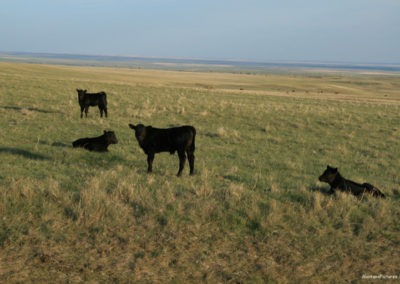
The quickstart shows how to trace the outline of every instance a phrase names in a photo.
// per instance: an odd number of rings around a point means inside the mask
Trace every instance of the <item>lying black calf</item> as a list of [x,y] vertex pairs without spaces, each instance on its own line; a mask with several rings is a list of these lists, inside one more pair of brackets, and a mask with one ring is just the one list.
[[117,144],[118,142],[114,132],[112,131],[104,131],[104,134],[98,137],[90,138],[82,138],[75,141],[72,144],[74,148],[78,147],[82,147],[90,151],[105,152],[109,150],[107,149],[110,144]]
[[332,168],[334,167],[327,166],[327,168],[324,172],[319,178],[319,181],[328,183],[331,187],[330,189],[330,193],[334,193],[336,189],[341,191],[348,192],[352,193],[353,195],[358,196],[363,194],[367,192],[371,193],[374,197],[378,197],[385,198],[385,196],[379,189],[368,183],[359,184],[350,180],[346,179],[340,175],[337,168]]

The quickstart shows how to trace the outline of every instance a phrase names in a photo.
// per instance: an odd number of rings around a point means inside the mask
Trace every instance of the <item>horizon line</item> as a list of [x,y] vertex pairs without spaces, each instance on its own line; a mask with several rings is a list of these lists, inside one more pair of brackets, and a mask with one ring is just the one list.
[[44,56],[48,55],[57,56],[72,56],[93,57],[116,58],[136,59],[163,60],[176,60],[209,61],[214,61],[235,63],[235,62],[239,63],[280,64],[325,64],[334,66],[337,65],[348,64],[356,66],[373,65],[393,66],[400,67],[400,62],[372,62],[341,61],[323,60],[299,59],[269,59],[271,60],[263,59],[256,59],[234,58],[222,58],[200,57],[171,56],[158,56],[126,55],[116,54],[112,55],[110,54],[78,53],[58,52],[41,52],[19,51],[6,51],[0,50],[0,55],[33,55]]

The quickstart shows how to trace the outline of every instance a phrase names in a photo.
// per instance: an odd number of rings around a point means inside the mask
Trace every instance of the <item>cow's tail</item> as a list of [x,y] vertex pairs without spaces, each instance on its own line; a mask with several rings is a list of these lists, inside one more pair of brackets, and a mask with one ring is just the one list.
[[190,147],[191,152],[193,153],[195,150],[195,144],[196,130],[193,126],[192,128],[193,134],[193,138],[192,143]]
[[107,94],[104,92],[103,91],[104,95],[104,102],[106,108],[107,106]]

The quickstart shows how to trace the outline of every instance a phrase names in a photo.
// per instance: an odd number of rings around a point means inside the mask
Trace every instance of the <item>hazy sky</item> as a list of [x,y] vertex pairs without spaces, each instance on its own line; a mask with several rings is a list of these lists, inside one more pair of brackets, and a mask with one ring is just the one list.
[[400,0],[202,0],[192,1],[188,0],[0,0],[0,51],[48,52],[57,53],[142,56],[151,57],[170,57],[212,59],[244,59],[264,61],[300,60],[354,62],[400,63]]

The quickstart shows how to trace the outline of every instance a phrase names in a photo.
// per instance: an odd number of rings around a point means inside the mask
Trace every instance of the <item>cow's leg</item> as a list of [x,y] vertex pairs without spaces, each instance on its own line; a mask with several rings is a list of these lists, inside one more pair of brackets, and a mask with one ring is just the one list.
[[179,170],[177,174],[178,177],[182,175],[181,174],[183,170],[186,158],[185,152],[180,150],[178,151],[179,161]]
[[372,192],[372,193],[374,197],[378,197],[385,198],[385,196],[379,189],[374,187],[373,191]]
[[190,175],[193,175],[194,173],[194,163],[195,157],[193,152],[189,151],[187,151],[188,160],[190,168]]
[[364,183],[363,185],[366,190],[367,191],[371,193],[375,197],[380,197],[385,198],[385,196],[379,189],[368,183]]
[[154,158],[155,155],[152,153],[148,154],[147,157],[148,168],[147,172],[150,173],[152,172],[152,166]]
[[100,116],[103,117],[103,110],[99,105]]
[[105,117],[107,118],[108,117],[107,108],[104,108]]
[[87,105],[85,108],[85,116],[87,119],[88,111],[89,107]]
[[81,107],[81,116],[79,117],[83,118],[83,113],[85,108],[83,107],[85,106]]
[[93,151],[95,148],[94,144],[90,142],[86,144],[85,143],[84,148],[90,151]]

